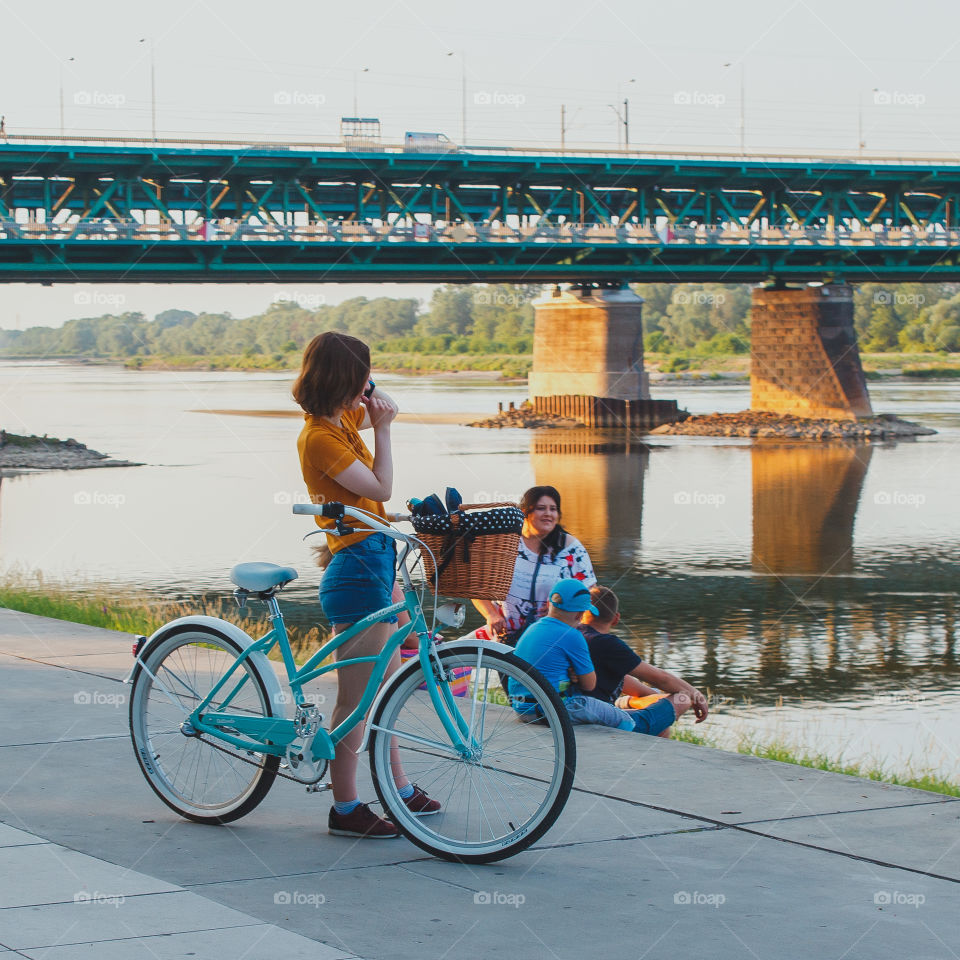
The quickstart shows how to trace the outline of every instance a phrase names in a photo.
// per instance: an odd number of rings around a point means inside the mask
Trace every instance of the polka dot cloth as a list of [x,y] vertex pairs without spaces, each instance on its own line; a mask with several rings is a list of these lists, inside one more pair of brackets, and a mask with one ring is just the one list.
[[[524,517],[522,511],[516,507],[503,507],[471,512],[460,513],[456,528],[460,536],[469,535],[471,540],[475,537],[490,534],[510,533],[517,534],[521,533]],[[450,516],[444,515],[413,516],[412,523],[417,533],[446,534],[455,529]]]

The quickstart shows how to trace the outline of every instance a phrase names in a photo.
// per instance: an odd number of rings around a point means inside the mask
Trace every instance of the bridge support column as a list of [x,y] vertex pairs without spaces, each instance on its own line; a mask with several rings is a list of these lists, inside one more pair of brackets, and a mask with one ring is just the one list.
[[564,291],[557,290],[535,302],[535,327],[532,369],[529,384],[532,397],[571,395],[602,397],[623,400],[649,399],[649,383],[643,368],[642,317],[643,299],[626,288],[574,288]]
[[753,291],[751,332],[752,350],[751,375],[752,409],[809,418],[850,420],[873,415],[853,324],[852,288],[839,284],[816,287],[784,288],[760,288]]
[[648,377],[643,369],[642,318],[643,299],[625,287],[592,288],[588,286],[554,291],[535,303],[535,328],[532,372],[529,379],[530,397],[536,409],[579,419],[589,426],[609,426],[620,425],[649,428],[678,419],[675,401],[650,401]]

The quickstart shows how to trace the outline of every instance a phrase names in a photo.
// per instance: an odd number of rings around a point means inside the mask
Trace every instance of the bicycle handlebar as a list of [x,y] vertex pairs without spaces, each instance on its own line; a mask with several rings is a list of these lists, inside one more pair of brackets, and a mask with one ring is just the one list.
[[[320,504],[310,503],[293,504],[292,513],[299,515],[322,516],[339,522],[346,518],[350,518],[362,521],[368,528],[399,540],[410,540],[409,536],[393,528],[381,518],[359,508],[350,507],[338,502],[331,501]],[[410,520],[409,514],[388,514],[386,520],[396,522]],[[344,533],[357,532],[352,528],[344,528]],[[337,535],[339,531],[335,529],[325,531]]]
[[[345,510],[341,504],[329,503],[318,504],[312,503],[298,503],[293,505],[292,512],[299,515],[328,516],[333,516],[342,515],[339,510]],[[329,513],[325,512],[331,507],[337,507],[336,513]]]

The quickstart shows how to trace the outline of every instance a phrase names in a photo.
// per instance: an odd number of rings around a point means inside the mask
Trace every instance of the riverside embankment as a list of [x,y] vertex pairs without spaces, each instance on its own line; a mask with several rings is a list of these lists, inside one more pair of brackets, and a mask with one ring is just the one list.
[[[5,690],[0,706],[0,777],[6,786],[0,809],[0,944],[30,958],[222,957],[228,955],[409,960],[496,954],[505,941],[565,960],[581,957],[584,940],[599,955],[646,951],[668,940],[676,950],[723,960],[751,955],[787,960],[812,951],[819,955],[951,957],[960,854],[950,841],[960,816],[960,800],[644,736],[590,728],[578,730],[579,761],[574,791],[560,820],[532,850],[488,868],[435,861],[402,839],[373,842],[330,837],[324,829],[329,797],[280,781],[254,813],[230,827],[203,827],[180,820],[154,796],[139,773],[127,735],[125,675],[131,664],[129,635],[0,610],[0,668]],[[365,766],[361,763],[361,796],[373,796]],[[643,916],[642,933],[630,932],[629,919]],[[318,685],[317,694],[332,697],[333,687]]]

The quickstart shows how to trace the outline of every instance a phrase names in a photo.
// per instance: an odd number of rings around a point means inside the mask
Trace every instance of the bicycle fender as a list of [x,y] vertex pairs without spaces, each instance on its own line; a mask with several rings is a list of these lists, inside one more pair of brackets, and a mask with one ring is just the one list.
[[[515,651],[511,646],[494,641],[486,641],[474,639],[461,639],[455,641],[445,642],[438,646],[438,652],[462,649],[466,648],[473,649],[480,647],[486,650],[512,655]],[[393,685],[406,675],[419,667],[419,658],[411,658],[396,672],[388,677],[386,681],[381,687],[367,714],[368,719],[374,717],[379,705]],[[364,730],[363,740],[357,750],[358,755],[366,750],[370,733],[370,728],[368,723]]]
[[[131,684],[139,670],[143,668],[143,660],[150,654],[157,644],[166,638],[171,633],[185,626],[203,627],[214,631],[233,641],[244,651],[255,643],[240,627],[223,619],[202,615],[192,615],[180,618],[163,625],[146,640],[136,658],[133,669],[123,682]],[[255,652],[248,657],[249,661],[254,664],[266,687],[275,716],[286,717],[290,696],[284,693],[271,663],[263,652]]]

